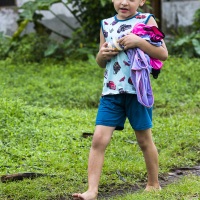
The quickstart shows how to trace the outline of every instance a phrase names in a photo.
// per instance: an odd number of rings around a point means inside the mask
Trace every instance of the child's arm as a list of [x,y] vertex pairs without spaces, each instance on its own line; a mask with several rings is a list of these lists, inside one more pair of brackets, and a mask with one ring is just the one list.
[[100,67],[105,68],[106,66],[107,61],[111,59],[114,56],[118,54],[119,53],[115,51],[114,52],[112,48],[108,48],[108,44],[109,43],[105,42],[105,39],[102,32],[102,28],[100,31],[100,43],[99,52],[97,53],[96,60],[97,63]]
[[[124,46],[125,51],[126,50],[130,48],[134,48],[137,47],[139,48],[151,57],[154,58],[158,59],[162,61],[166,60],[168,56],[168,53],[164,40],[162,40],[162,45],[159,47],[153,45],[149,43],[149,42],[142,38],[132,33],[130,33],[128,34],[122,38],[118,40],[119,43]],[[157,26],[157,24],[153,17],[151,17],[148,22],[147,25],[152,25]]]

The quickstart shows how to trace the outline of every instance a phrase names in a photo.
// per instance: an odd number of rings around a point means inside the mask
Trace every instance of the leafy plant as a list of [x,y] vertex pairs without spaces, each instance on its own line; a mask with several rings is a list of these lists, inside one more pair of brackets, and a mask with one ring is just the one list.
[[175,55],[177,55],[181,57],[199,57],[200,55],[200,28],[199,24],[200,16],[200,9],[199,9],[195,12],[194,16],[194,20],[192,25],[193,31],[189,33],[186,30],[186,32],[181,28],[179,28],[179,30],[177,34],[173,34],[175,35],[174,39],[168,43],[169,47],[169,50],[170,54]]
[[[20,42],[22,37],[27,37],[22,35],[23,31],[28,23],[28,22],[32,22],[38,36],[39,37],[47,34],[48,36],[53,32],[58,35],[62,37],[64,41],[63,43],[59,43],[51,40],[44,51],[43,57],[54,57],[60,59],[71,58],[78,59],[87,59],[89,54],[96,54],[98,47],[99,40],[100,22],[103,18],[109,17],[115,14],[114,8],[112,3],[108,0],[95,1],[91,0],[70,0],[66,1],[58,0],[36,0],[25,2],[19,9],[20,18],[19,19],[19,26],[18,30],[14,34],[12,40],[16,42]],[[41,19],[44,17],[41,11],[48,11],[63,24],[63,25],[72,30],[73,34],[70,38],[57,31],[44,26],[41,22]],[[80,25],[79,27],[75,28],[69,23],[66,16],[66,20],[62,18],[52,10],[52,5],[57,4],[57,2],[61,4],[70,12]],[[149,4],[149,1],[146,2]]]
[[191,34],[183,36],[184,37],[179,38],[174,42],[172,46],[173,50],[172,49],[174,55],[174,52],[177,55],[184,57],[184,56],[191,57],[196,57],[200,56],[200,33],[198,33],[192,32]]
[[0,33],[0,57],[2,60],[6,58],[9,51],[11,41],[11,37],[7,36],[5,36],[1,31]]
[[197,9],[194,15],[193,27],[195,31],[199,32],[200,30],[200,22],[199,24],[200,16],[200,9]]
[[[54,55],[55,57],[68,56],[73,54],[78,56],[74,58],[87,58],[88,53],[93,53],[97,51],[98,47],[100,25],[100,21],[103,17],[108,16],[114,13],[112,3],[108,1],[104,0],[95,2],[86,0],[82,1],[76,0],[71,0],[64,2],[61,0],[50,0],[52,1],[44,0],[37,0],[33,1],[29,1],[23,4],[20,9],[20,22],[29,21],[33,22],[37,33],[40,29],[40,35],[48,29],[49,34],[53,32],[63,37],[66,41],[63,45],[52,41],[45,51],[44,55],[48,57]],[[73,33],[72,38],[68,38],[67,36],[63,35],[56,30],[52,30],[46,27],[42,24],[40,22],[43,16],[40,11],[44,11],[48,11],[64,25],[68,28],[72,30]],[[67,16],[65,21],[57,14],[51,9],[51,6],[57,3],[61,3],[70,12],[80,25],[78,28],[75,28],[68,23]],[[14,36],[18,35],[19,30],[17,30]],[[43,31],[41,33],[41,27]],[[20,31],[22,29],[19,27]],[[69,7],[72,6],[72,9]]]
[[17,42],[15,41],[12,42],[12,45],[9,54],[9,56],[12,60],[14,63],[34,62],[40,62],[44,57],[44,52],[49,44],[50,40],[49,41],[48,35],[39,35],[36,33],[31,33],[27,35],[26,35],[21,38],[19,38]]

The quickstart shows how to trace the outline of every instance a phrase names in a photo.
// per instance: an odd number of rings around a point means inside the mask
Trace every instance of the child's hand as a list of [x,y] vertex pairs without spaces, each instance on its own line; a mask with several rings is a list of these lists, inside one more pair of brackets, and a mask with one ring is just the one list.
[[141,41],[141,38],[138,36],[132,33],[128,33],[128,34],[121,38],[117,41],[120,45],[124,46],[124,50],[131,49],[129,48],[134,48],[139,46],[139,42]]
[[99,57],[100,55],[102,59],[108,61],[106,60],[110,60],[113,56],[115,56],[120,52],[118,51],[117,51],[112,48],[108,47],[108,43],[106,41],[102,46],[99,51]]

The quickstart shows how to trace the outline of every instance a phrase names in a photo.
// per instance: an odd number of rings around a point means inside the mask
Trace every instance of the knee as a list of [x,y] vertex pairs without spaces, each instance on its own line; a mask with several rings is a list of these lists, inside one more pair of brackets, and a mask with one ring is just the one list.
[[92,148],[94,149],[105,150],[105,149],[109,143],[110,141],[110,139],[102,134],[100,133],[102,132],[96,132],[93,137],[92,144]]
[[138,139],[137,141],[139,146],[143,152],[144,151],[148,148],[148,142],[144,139]]
[[147,149],[152,147],[154,144],[152,139],[151,130],[152,129],[146,129],[148,130],[141,131],[137,131],[135,132],[136,134],[138,144],[140,147],[142,151],[148,150]]
[[154,150],[157,151],[156,147],[153,141],[154,140],[150,140],[140,139],[142,140],[138,140],[138,145],[139,143],[140,148],[143,152],[150,151]]

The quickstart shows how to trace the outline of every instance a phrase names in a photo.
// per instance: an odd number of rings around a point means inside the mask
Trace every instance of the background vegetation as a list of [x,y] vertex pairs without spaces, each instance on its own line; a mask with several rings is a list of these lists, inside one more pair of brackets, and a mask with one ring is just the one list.
[[[64,3],[62,0],[37,0],[33,1],[28,1],[19,8],[20,17],[18,21],[19,26],[18,29],[12,37],[6,37],[2,34],[0,34],[0,57],[5,58],[9,57],[15,62],[39,62],[45,58],[53,58],[58,60],[81,59],[88,60],[88,54],[95,55],[97,51],[99,42],[99,37],[100,21],[107,17],[113,16],[115,13],[112,3],[108,0],[95,1],[89,0],[85,0],[81,1],[77,0],[69,0]],[[200,9],[198,9],[194,15],[194,20],[189,33],[183,28],[179,28],[169,40],[166,40],[169,51],[171,55],[182,56],[191,58],[200,56],[200,35],[199,31]],[[47,11],[54,15],[61,23],[62,25],[67,27],[73,31],[73,34],[71,38],[66,37],[55,30],[52,30],[42,24],[40,20],[44,17],[40,11]],[[55,13],[53,11],[51,6],[57,3],[62,3],[71,13],[80,25],[80,27],[76,28],[72,27],[68,22]],[[27,24],[31,22],[34,24],[35,33],[27,34],[24,35],[23,32],[26,28]],[[63,38],[63,42],[59,42],[52,39],[50,36],[53,32]],[[150,2],[147,0],[147,6],[151,8]],[[73,5],[71,10],[69,4]]]
[[[93,133],[96,113],[102,85],[103,70],[96,65],[92,56],[87,62],[79,61],[66,64],[49,62],[26,64],[13,64],[9,60],[0,62],[1,78],[0,89],[1,94],[0,103],[0,147],[0,163],[1,175],[23,172],[35,172],[47,175],[32,180],[28,179],[16,182],[1,183],[1,194],[0,199],[42,199],[40,200],[69,198],[73,192],[86,190],[87,184],[87,161],[92,137],[82,138],[83,133]],[[200,120],[200,93],[199,86],[200,64],[199,59],[185,59],[169,58],[157,80],[153,79],[152,83],[155,99],[153,137],[159,151],[160,167],[160,177],[162,177],[174,167],[193,166],[199,162],[200,140],[199,124]],[[100,186],[100,195],[131,186],[139,181],[146,179],[146,172],[143,157],[128,122],[124,131],[116,131],[107,150]],[[179,198],[188,199],[193,196],[199,197],[199,177],[191,177],[183,179],[180,183],[166,188],[161,193],[148,195],[148,199],[175,199]],[[146,199],[146,195],[140,192],[121,197],[115,199]]]

